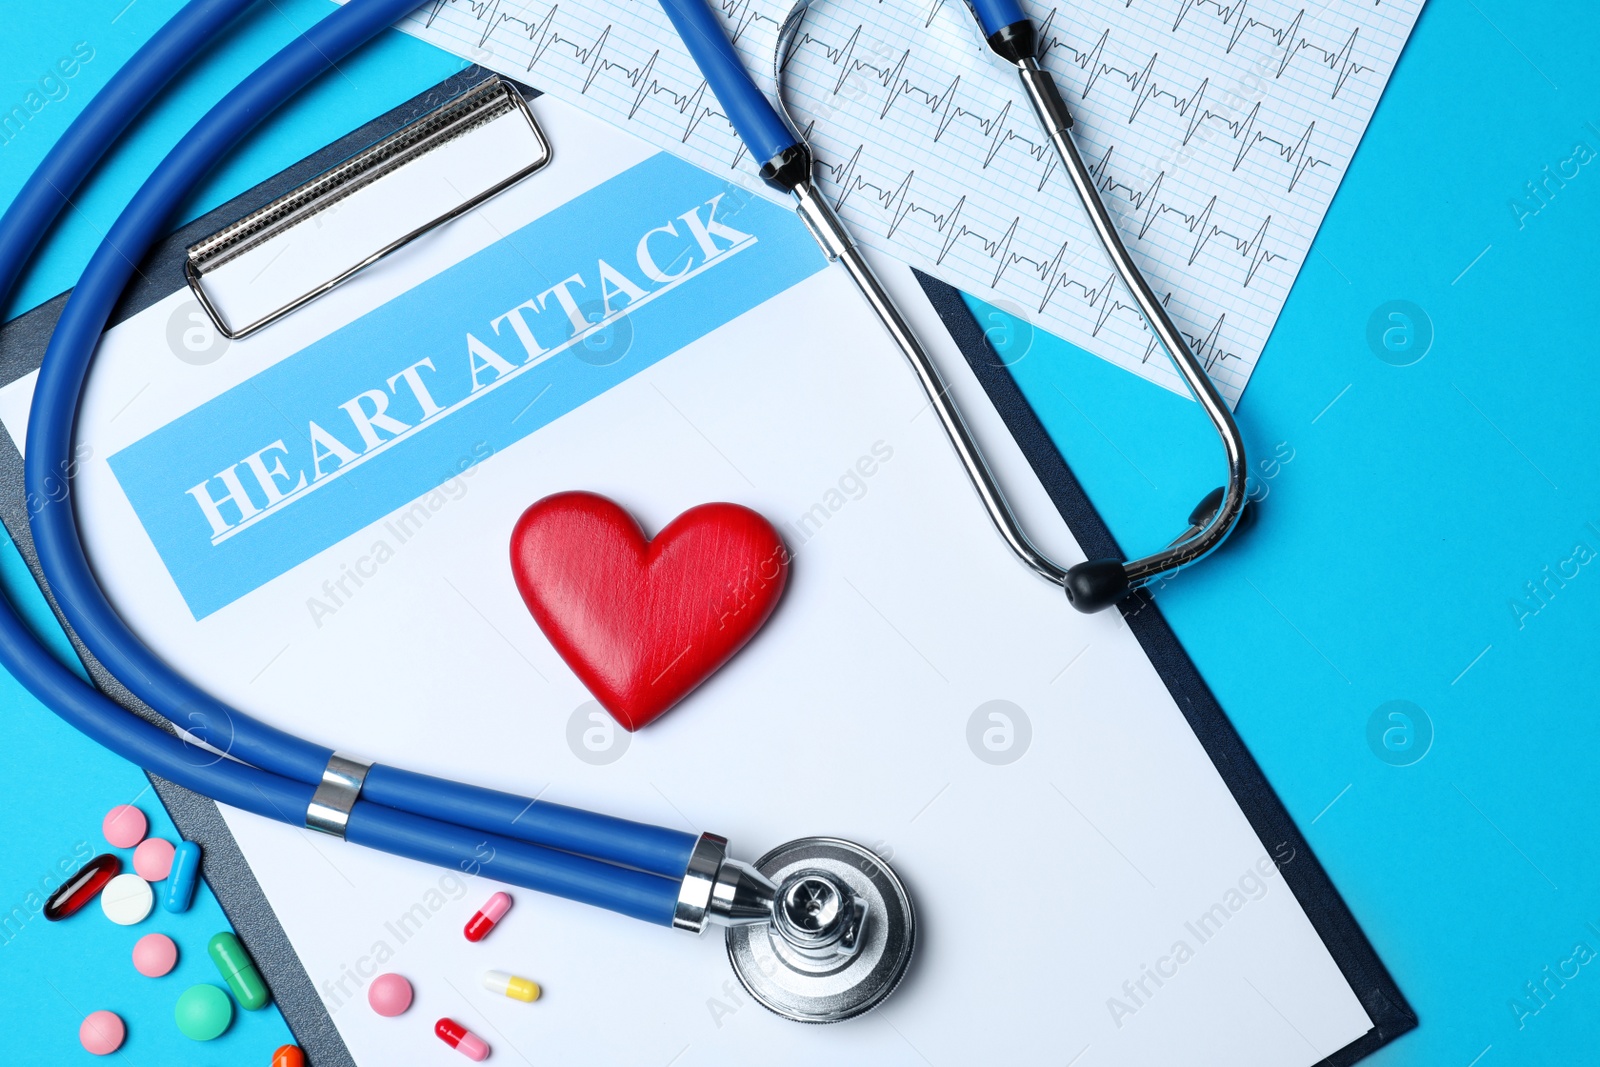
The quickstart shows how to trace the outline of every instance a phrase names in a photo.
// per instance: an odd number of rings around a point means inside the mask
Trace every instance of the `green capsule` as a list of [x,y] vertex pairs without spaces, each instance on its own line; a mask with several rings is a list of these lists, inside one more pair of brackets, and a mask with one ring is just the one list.
[[270,994],[266,984],[242,945],[232,932],[223,932],[213,936],[208,945],[208,954],[235,997],[244,1009],[253,1011],[261,1009],[269,1003]]

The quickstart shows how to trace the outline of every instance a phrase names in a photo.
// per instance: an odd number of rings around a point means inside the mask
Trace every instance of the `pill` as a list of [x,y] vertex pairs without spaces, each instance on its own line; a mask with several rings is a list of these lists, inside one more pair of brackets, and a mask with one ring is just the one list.
[[119,805],[108,812],[103,821],[102,830],[105,839],[113,846],[119,848],[131,848],[137,845],[145,836],[148,824],[145,816],[139,809],[130,805]]
[[94,1055],[101,1056],[112,1054],[120,1048],[126,1036],[125,1024],[117,1014],[104,1010],[97,1010],[87,1015],[80,1026],[79,1035],[80,1042],[85,1050]]
[[490,1047],[479,1037],[460,1024],[447,1017],[438,1020],[435,1029],[436,1035],[447,1044],[465,1056],[475,1061],[485,1060],[490,1055]]
[[208,954],[241,1006],[250,1011],[259,1010],[270,1001],[270,991],[241,943],[233,933],[225,931],[214,936],[208,944]]
[[222,1035],[231,1023],[233,1011],[231,999],[221,988],[206,983],[190,987],[179,996],[174,1011],[175,1024],[183,1035],[195,1041],[210,1041]]
[[495,892],[472,917],[464,928],[465,937],[470,942],[478,942],[484,939],[510,909],[513,899],[504,892]]
[[135,872],[142,878],[149,882],[158,882],[168,877],[175,853],[173,845],[162,838],[147,838],[135,848],[132,861]]
[[385,1017],[395,1017],[404,1013],[409,1007],[413,998],[413,988],[407,979],[397,974],[387,973],[376,977],[368,988],[368,996],[369,1004],[376,1013]]
[[150,884],[136,874],[122,872],[107,882],[100,895],[100,903],[105,914],[113,923],[126,926],[137,924],[148,915],[153,905],[154,896]]
[[525,1002],[532,1002],[538,999],[541,993],[540,987],[536,982],[498,970],[489,970],[483,975],[482,982],[483,986],[490,991],[507,997]]
[[107,853],[93,858],[70,877],[46,902],[43,909],[43,914],[47,921],[58,921],[75,913],[91,900],[116,876],[121,872],[122,864],[120,858],[113,854]]
[[201,848],[196,842],[181,841],[175,848],[162,902],[165,910],[175,913],[187,912],[192,903],[199,877],[201,862]]
[[274,1052],[270,1067],[305,1067],[306,1061],[303,1052],[298,1045],[288,1044],[280,1047]]
[[154,978],[161,977],[172,971],[177,959],[177,947],[169,936],[159,933],[151,933],[143,937],[135,944],[132,954],[132,958],[135,969],[142,975]]

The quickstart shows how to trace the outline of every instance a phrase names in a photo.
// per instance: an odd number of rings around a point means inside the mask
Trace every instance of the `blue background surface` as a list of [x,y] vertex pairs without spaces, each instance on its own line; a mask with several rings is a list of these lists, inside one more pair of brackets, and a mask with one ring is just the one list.
[[[0,1046],[18,1063],[72,1064],[96,1061],[78,1042],[78,1028],[86,1014],[103,1008],[123,1017],[128,1033],[119,1061],[130,1065],[189,1064],[220,1060],[267,1065],[275,1048],[293,1040],[276,1006],[250,1013],[237,1009],[229,1031],[202,1047],[179,1034],[172,1015],[178,995],[195,983],[223,984],[205,949],[211,935],[231,928],[210,890],[202,884],[188,913],[170,914],[159,903],[165,883],[155,884],[157,903],[147,919],[128,928],[112,924],[95,900],[71,918],[50,924],[35,910],[39,901],[28,897],[50,875],[52,887],[60,885],[59,861],[74,857],[82,841],[92,853],[115,852],[131,872],[131,850],[110,848],[100,833],[105,813],[118,804],[133,803],[150,819],[149,835],[176,842],[179,836],[142,771],[94,745],[35,701],[10,675],[0,670],[0,767],[6,791],[0,803],[8,830],[6,847],[0,855],[0,916],[10,917],[0,941],[0,986],[4,991],[0,1020]],[[6,538],[0,560],[0,583],[13,602],[21,605],[63,660],[76,661],[13,543]],[[143,935],[164,932],[179,946],[178,966],[159,980],[140,976],[131,963],[132,947]]]
[[[1600,953],[1600,804],[1595,797],[1600,566],[1548,580],[1580,543],[1600,554],[1600,368],[1594,360],[1600,160],[1584,166],[1520,227],[1512,205],[1583,142],[1600,152],[1600,13],[1588,2],[1430,0],[1237,413],[1259,467],[1260,517],[1224,554],[1161,590],[1161,606],[1420,1016],[1421,1027],[1367,1061],[1387,1067],[1586,1063],[1600,1038],[1600,960],[1559,984],[1549,977],[1581,942]],[[978,306],[997,339],[1010,338],[1014,374],[1127,551],[1164,543],[1217,475],[1220,456],[1194,405]],[[5,811],[19,841],[0,860],[0,885],[17,886],[44,870],[144,779],[72,734],[3,678]],[[81,201],[7,316],[66,288],[133,182],[239,71],[327,8],[325,0],[280,0],[260,8],[232,46],[179,88]],[[287,109],[202,192],[196,210],[215,204],[461,67],[454,58],[392,34]],[[92,0],[66,15],[41,5],[11,17],[4,107],[79,39],[98,50],[63,102],[49,104],[0,154],[0,198],[15,189],[79,105],[177,4],[170,0],[103,3]],[[39,976],[91,974],[130,1011],[129,1063],[208,1062],[181,1052],[166,1006],[131,1004],[139,982],[115,936],[88,940],[69,951],[44,928],[0,950],[0,979],[47,1037],[62,1034],[57,1062],[76,1062],[75,1019]],[[1393,299],[1422,308],[1434,338],[1421,361],[1396,367],[1367,342],[1369,318]],[[1423,756],[1406,767],[1368,733],[1374,711],[1396,699],[1413,703],[1433,737]],[[276,1042],[229,1035],[214,1054],[260,1056]],[[28,581],[8,548],[7,589]],[[1528,599],[1527,582],[1547,583],[1541,600]]]

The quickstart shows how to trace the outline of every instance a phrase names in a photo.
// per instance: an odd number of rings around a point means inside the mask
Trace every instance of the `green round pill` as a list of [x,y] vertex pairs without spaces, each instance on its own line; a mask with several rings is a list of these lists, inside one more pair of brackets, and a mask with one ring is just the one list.
[[198,984],[184,991],[178,998],[174,1013],[177,1027],[184,1036],[196,1041],[210,1041],[222,1035],[231,1023],[233,1012],[232,1002],[226,992],[214,985]]

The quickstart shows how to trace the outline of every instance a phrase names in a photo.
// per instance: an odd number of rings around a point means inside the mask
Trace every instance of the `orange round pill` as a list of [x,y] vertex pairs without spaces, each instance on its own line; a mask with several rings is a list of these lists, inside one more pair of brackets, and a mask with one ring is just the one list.
[[306,1061],[303,1051],[296,1045],[288,1044],[279,1047],[274,1053],[271,1062],[271,1067],[305,1067]]

